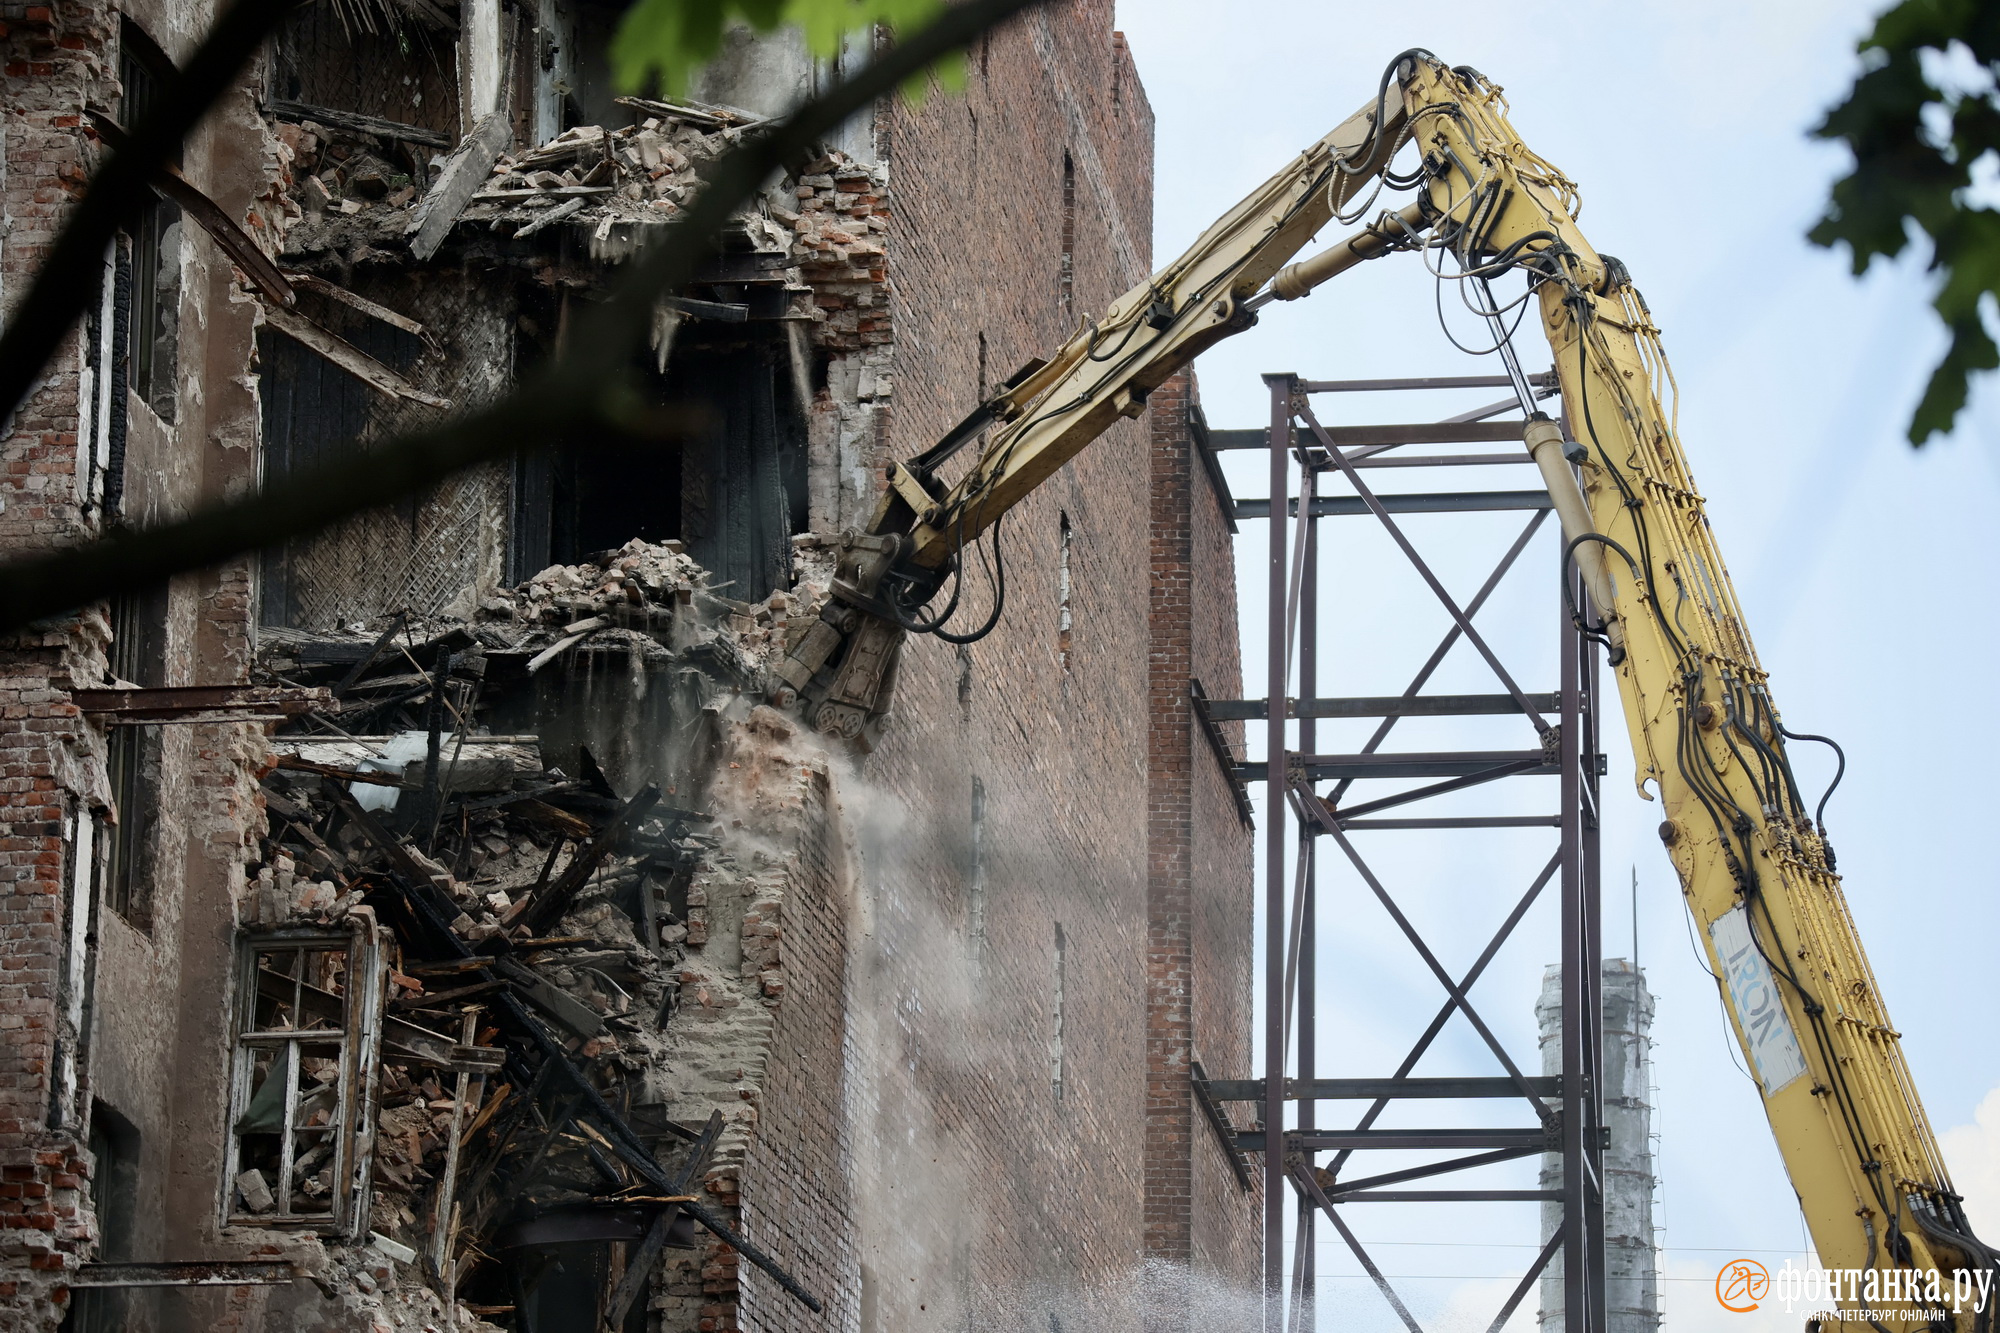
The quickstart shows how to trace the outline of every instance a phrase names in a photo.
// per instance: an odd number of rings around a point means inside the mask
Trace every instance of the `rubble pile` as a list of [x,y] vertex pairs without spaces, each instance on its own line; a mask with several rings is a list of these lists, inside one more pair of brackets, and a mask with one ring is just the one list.
[[[635,123],[623,126],[579,125],[518,156],[502,153],[471,195],[459,203],[454,225],[518,241],[562,225],[587,235],[595,253],[616,254],[645,228],[675,218],[701,186],[704,166],[733,149],[757,122],[744,113],[629,98]],[[310,120],[278,124],[272,187],[250,219],[272,253],[344,252],[351,262],[370,246],[396,246],[422,225],[429,209],[454,207],[436,188],[447,156],[382,135]],[[829,332],[844,350],[886,339],[888,315],[875,298],[885,279],[888,202],[883,178],[836,150],[806,164],[797,178],[746,208],[734,221],[733,245],[784,256],[802,268],[797,293],[808,284],[830,298],[805,303],[804,314],[835,325]]]
[[[548,1248],[585,1239],[660,1247],[694,1248],[697,1222],[787,1285],[791,1279],[728,1227],[735,1178],[714,1157],[725,1119],[681,1124],[644,1096],[667,1061],[689,944],[700,945],[702,877],[737,870],[717,820],[696,806],[697,796],[645,781],[620,791],[585,745],[549,753],[538,735],[493,731],[487,722],[566,656],[611,653],[654,669],[700,674],[706,723],[750,717],[765,669],[825,586],[811,581],[753,604],[723,598],[677,544],[635,542],[580,565],[550,567],[519,587],[485,598],[470,622],[417,623],[407,615],[341,635],[267,634],[261,667],[268,682],[325,687],[332,700],[280,728],[262,786],[270,830],[249,870],[241,914],[252,941],[323,940],[348,930],[382,942],[382,1014],[372,1084],[365,1215],[373,1249],[399,1257],[444,1301],[512,1326]],[[332,1151],[284,1153],[280,1134],[244,1134],[231,1210],[263,1221],[286,1186],[308,1209],[338,1188]],[[351,960],[311,975],[276,953],[259,953],[258,996],[316,993],[333,1015],[362,974]],[[333,1121],[339,1060],[302,1059],[295,1121],[310,1133]],[[350,1274],[342,1298],[375,1299],[397,1270],[372,1253]],[[628,1307],[644,1290],[643,1274],[631,1284],[601,1274]],[[802,563],[822,575],[815,541],[803,539]],[[253,1110],[277,1063],[248,1094]]]

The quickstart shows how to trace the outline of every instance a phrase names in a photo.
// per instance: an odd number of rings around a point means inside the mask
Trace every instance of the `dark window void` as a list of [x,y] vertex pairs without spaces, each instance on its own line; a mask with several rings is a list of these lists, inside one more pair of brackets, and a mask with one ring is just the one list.
[[1066,1030],[1065,995],[1067,976],[1067,940],[1062,922],[1055,923],[1053,970],[1051,993],[1051,1028],[1049,1050],[1050,1077],[1053,1097],[1057,1101],[1063,1100],[1066,1090],[1066,1058],[1064,1045]]
[[790,537],[806,527],[806,428],[782,342],[713,336],[691,324],[682,328],[665,375],[641,371],[667,419],[684,430],[677,440],[611,444],[577,440],[522,461],[517,471],[513,566],[516,579],[525,579],[552,563],[574,563],[632,540],[681,540],[729,598],[752,602],[790,584]]
[[[157,195],[144,205],[129,231],[130,316],[127,325],[127,383],[163,421],[174,421],[180,291],[181,217],[177,206]],[[160,49],[128,20],[122,24],[120,46],[121,122],[130,129],[147,119],[157,106],[173,68]]]
[[627,6],[624,0],[570,0],[561,7],[568,20],[568,37],[571,44],[568,87],[564,97],[563,128],[581,125],[614,125],[630,123],[631,113],[614,102],[618,92],[612,80],[608,53],[613,36]]
[[[93,1099],[88,1143],[94,1164],[88,1187],[99,1230],[99,1258],[113,1262],[135,1260],[141,1135],[132,1123],[102,1101]],[[120,1333],[135,1323],[135,1292],[114,1288],[85,1288],[72,1291],[72,1305],[63,1323],[63,1333]]]
[[1076,225],[1076,186],[1074,160],[1066,150],[1063,156],[1061,194],[1061,245],[1059,279],[1059,299],[1061,312],[1066,319],[1074,313],[1074,256]]
[[[277,330],[267,327],[258,333],[262,438],[262,470],[265,483],[347,456],[374,421],[382,399],[361,381]],[[409,370],[422,350],[420,341],[411,334],[329,303],[310,314],[360,350],[401,372]],[[264,624],[290,626],[306,623],[304,596],[308,591],[292,571],[298,551],[289,544],[268,549],[262,558],[261,617]],[[398,513],[413,524],[419,500],[399,501]]]
[[[600,1243],[572,1243],[541,1246],[510,1253],[509,1271],[515,1285],[515,1304],[524,1316],[519,1326],[540,1333],[600,1333],[605,1323],[607,1297],[616,1284],[612,1269],[612,1246]],[[636,1299],[628,1309],[620,1333],[639,1333],[646,1328],[646,1301]],[[637,1248],[628,1243],[622,1249]]]
[[[151,922],[154,833],[159,814],[161,728],[148,726],[114,726],[107,728],[107,769],[118,821],[104,830],[100,869],[104,905],[141,929]],[[141,687],[164,687],[169,587],[164,583],[114,601],[111,608],[113,635],[109,663],[113,676]]]
[[1070,672],[1073,662],[1073,636],[1074,626],[1072,552],[1073,544],[1072,527],[1065,512],[1059,516],[1058,615],[1057,619],[1058,641],[1058,661],[1063,671]]
[[460,131],[455,27],[434,25],[415,17],[411,8],[362,0],[359,4],[320,0],[304,5],[284,24],[273,52],[271,94],[276,99],[365,115],[434,131],[456,140]]

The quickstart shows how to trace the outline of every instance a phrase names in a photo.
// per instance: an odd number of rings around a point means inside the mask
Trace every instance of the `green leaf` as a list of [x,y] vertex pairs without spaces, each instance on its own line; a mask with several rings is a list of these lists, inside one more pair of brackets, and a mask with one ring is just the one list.
[[[1968,201],[1973,167],[1983,156],[2000,152],[2000,95],[1988,90],[1940,89],[1923,75],[1924,52],[1943,53],[1959,42],[1996,78],[2000,78],[2000,6],[1981,0],[1905,0],[1883,13],[1858,48],[1864,65],[1848,94],[1813,133],[1847,143],[1854,157],[1852,169],[1831,187],[1827,208],[1807,238],[1819,246],[1847,245],[1855,274],[1863,273],[1877,257],[1895,258],[1921,236],[1929,240],[1938,287],[1932,304],[1952,336],[1947,352],[1935,369],[1908,429],[1913,445],[1950,430],[1966,400],[1970,375],[2000,367],[2000,353],[1986,328],[1981,311],[2000,294],[2000,214]],[[1940,143],[1926,117],[1931,107],[1948,113],[1949,139]]]
[[1968,380],[1972,371],[2000,368],[2000,350],[1986,331],[1981,321],[1976,318],[1952,326],[1952,341],[1944,357],[1936,368],[1914,413],[1908,431],[1910,444],[1921,447],[1932,435],[1949,433],[1968,396]]
[[612,47],[613,79],[623,91],[642,93],[657,85],[670,96],[684,94],[695,72],[720,50],[724,35],[733,23],[742,23],[759,34],[789,26],[799,29],[809,51],[819,59],[834,56],[850,34],[884,26],[892,32],[921,26],[941,10],[942,0],[636,0],[621,22]]

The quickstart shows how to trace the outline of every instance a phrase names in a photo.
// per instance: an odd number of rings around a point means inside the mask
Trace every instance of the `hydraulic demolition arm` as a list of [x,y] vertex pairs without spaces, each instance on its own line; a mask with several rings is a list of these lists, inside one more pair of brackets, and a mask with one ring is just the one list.
[[[887,714],[901,640],[912,630],[964,641],[944,628],[959,596],[935,614],[924,609],[955,575],[969,546],[1114,420],[1142,412],[1147,394],[1209,345],[1250,326],[1263,303],[1296,299],[1358,262],[1399,249],[1419,250],[1441,279],[1463,282],[1492,327],[1528,419],[1525,438],[1563,526],[1565,587],[1580,588],[1575,615],[1607,645],[1637,759],[1639,794],[1663,805],[1660,829],[1824,1267],[1915,1274],[1992,1271],[1997,1256],[1970,1233],[1842,894],[1824,824],[1794,775],[1787,742],[1814,739],[1785,730],[1687,466],[1672,411],[1673,383],[1647,307],[1620,262],[1597,253],[1576,227],[1576,187],[1520,141],[1498,87],[1476,72],[1413,50],[1391,64],[1374,99],[1217,222],[1185,255],[1128,294],[1043,363],[1033,363],[929,452],[896,465],[868,531],[846,534],[832,600],[778,670],[777,702],[800,705],[815,728],[867,744]],[[1554,353],[1566,420],[1543,417],[1513,354],[1489,283],[1522,272]],[[1305,262],[1283,267],[1329,220],[1357,221],[1385,187],[1416,199]],[[984,436],[975,461],[948,487],[938,475],[952,455]],[[1991,1309],[1948,1315],[1943,1328],[1989,1333]],[[1877,1328],[1933,1326],[1913,1314],[1889,1313]],[[1393,166],[1408,148],[1418,163],[1405,175]]]

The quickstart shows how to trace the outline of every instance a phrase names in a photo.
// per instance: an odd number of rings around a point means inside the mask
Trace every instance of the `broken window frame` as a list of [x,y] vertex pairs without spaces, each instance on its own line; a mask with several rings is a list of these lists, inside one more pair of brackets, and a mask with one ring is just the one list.
[[[157,727],[111,726],[106,727],[106,764],[117,820],[103,829],[97,869],[102,886],[102,904],[138,930],[151,931],[155,830],[161,809],[163,742]],[[165,685],[170,606],[169,585],[164,583],[114,599],[109,609],[113,633],[108,665],[114,678],[147,688]]]
[[[164,423],[172,424],[176,418],[179,315],[179,300],[183,287],[180,208],[170,200],[155,193],[128,226],[125,246],[130,287],[126,345],[115,350],[127,362],[123,381]],[[119,120],[128,129],[147,117],[176,72],[170,60],[138,25],[125,17],[120,25],[119,70],[121,89]],[[163,292],[160,279],[171,270],[175,276],[170,288]],[[171,160],[179,165],[178,149]]]
[[[387,971],[381,940],[371,920],[355,917],[345,932],[315,928],[249,932],[239,935],[222,1199],[222,1224],[295,1229],[358,1240],[367,1230]],[[328,1028],[258,1028],[260,959],[289,952],[295,956],[294,975],[276,974],[295,983],[291,1007],[294,1025],[302,1018],[304,958],[311,952],[344,954],[345,1000],[340,1025]],[[333,1144],[330,1189],[325,1210],[301,1211],[294,1207],[295,1198],[306,1193],[292,1183],[299,1105],[318,1090],[300,1095],[297,1085],[302,1060],[309,1048],[336,1048],[339,1071],[334,1085],[334,1106],[325,1131]],[[258,1054],[276,1050],[267,1079],[285,1069],[294,1089],[283,1105],[278,1133],[280,1158],[269,1211],[249,1210],[236,1181],[246,1168],[242,1142],[252,1132],[239,1129],[263,1085],[255,1082]]]

